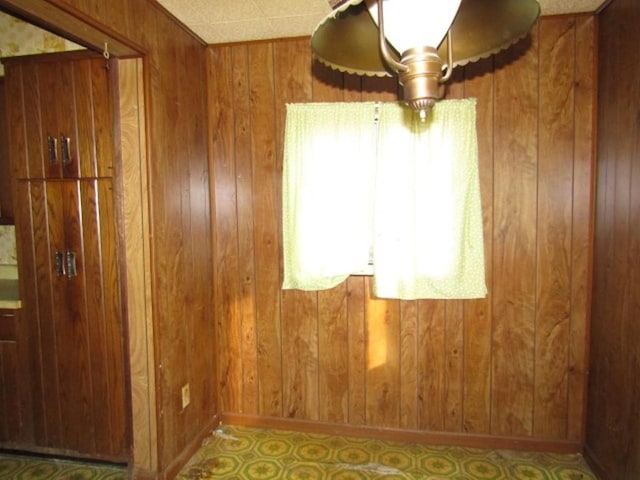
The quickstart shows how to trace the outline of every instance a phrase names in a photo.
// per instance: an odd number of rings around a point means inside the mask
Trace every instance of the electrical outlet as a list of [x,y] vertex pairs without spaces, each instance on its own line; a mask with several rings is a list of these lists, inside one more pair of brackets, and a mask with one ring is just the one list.
[[190,388],[188,383],[182,387],[182,407],[183,409],[187,407],[190,403]]

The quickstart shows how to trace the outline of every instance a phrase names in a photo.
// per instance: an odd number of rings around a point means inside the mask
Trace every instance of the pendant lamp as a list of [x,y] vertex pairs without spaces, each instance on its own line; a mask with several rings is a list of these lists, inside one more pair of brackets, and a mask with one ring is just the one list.
[[322,63],[336,70],[359,75],[376,76],[397,75],[404,92],[404,101],[424,119],[428,111],[440,97],[440,84],[448,80],[454,67],[487,57],[510,46],[525,37],[540,15],[538,0],[345,0],[336,2],[333,11],[322,20],[312,35],[311,46],[314,56]]

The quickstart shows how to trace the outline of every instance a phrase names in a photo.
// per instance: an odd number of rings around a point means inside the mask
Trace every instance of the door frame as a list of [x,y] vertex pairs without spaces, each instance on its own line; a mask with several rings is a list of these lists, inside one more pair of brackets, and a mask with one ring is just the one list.
[[70,6],[38,0],[0,0],[0,8],[10,14],[92,50],[117,58],[117,93],[114,121],[120,156],[114,178],[115,195],[122,284],[123,317],[125,341],[125,373],[131,447],[129,467],[135,473],[134,478],[154,478],[158,469],[156,388],[153,331],[151,277],[147,155],[147,143],[145,97],[147,81],[144,48],[113,31],[108,31],[88,17],[75,14]]

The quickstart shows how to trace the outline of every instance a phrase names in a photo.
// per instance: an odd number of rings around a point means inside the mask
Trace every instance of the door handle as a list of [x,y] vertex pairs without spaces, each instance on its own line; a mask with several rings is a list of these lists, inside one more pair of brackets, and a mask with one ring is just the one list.
[[49,163],[54,164],[56,164],[58,160],[57,155],[57,138],[52,136],[48,136],[47,139],[47,148]]
[[62,161],[63,165],[68,165],[72,162],[71,156],[71,152],[70,137],[68,137],[63,134],[60,135],[61,145],[61,149]]
[[56,251],[54,255],[54,259],[55,271],[57,277],[59,278],[64,276],[65,274],[65,270],[64,253],[59,251]]
[[68,278],[72,278],[77,276],[76,255],[73,251],[67,249],[66,254],[66,273]]

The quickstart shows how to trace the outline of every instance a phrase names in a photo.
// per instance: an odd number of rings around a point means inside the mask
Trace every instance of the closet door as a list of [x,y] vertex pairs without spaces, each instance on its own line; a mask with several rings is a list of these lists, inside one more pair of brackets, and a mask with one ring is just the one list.
[[126,444],[123,346],[114,214],[111,179],[83,179],[79,180],[33,180],[20,182],[18,190],[20,203],[31,207],[21,211],[21,225],[29,225],[28,229],[21,228],[20,234],[31,253],[19,259],[27,264],[22,272],[33,277],[25,279],[30,288],[24,302],[26,310],[23,320],[29,322],[32,349],[31,372],[34,436],[34,446],[50,449],[66,454],[122,461],[126,460]]
[[25,399],[29,428],[21,449],[116,461],[127,461],[129,441],[126,427],[129,416],[125,407],[124,350],[116,226],[112,189],[115,152],[113,133],[114,124],[110,71],[104,58],[90,51],[11,58],[5,62],[10,164],[16,183],[16,228],[23,313],[22,320],[28,329],[29,359],[28,394]]
[[5,59],[5,87],[7,92],[11,165],[16,178],[47,179],[93,177],[109,177],[113,175],[113,113],[109,63],[99,55],[82,51],[69,53],[26,56]]

